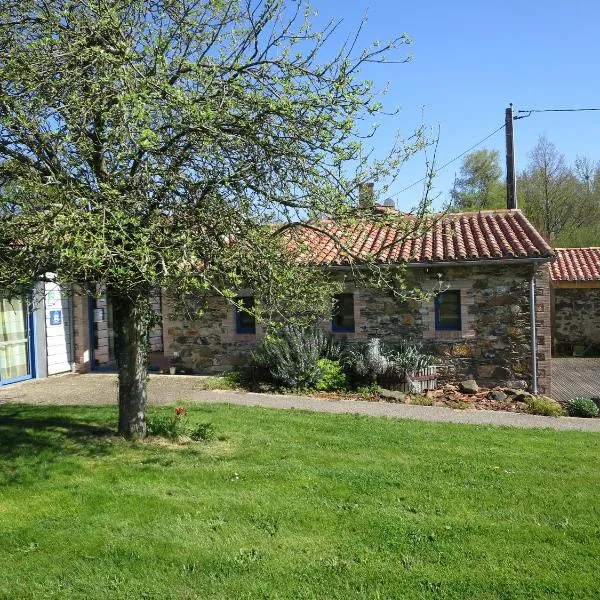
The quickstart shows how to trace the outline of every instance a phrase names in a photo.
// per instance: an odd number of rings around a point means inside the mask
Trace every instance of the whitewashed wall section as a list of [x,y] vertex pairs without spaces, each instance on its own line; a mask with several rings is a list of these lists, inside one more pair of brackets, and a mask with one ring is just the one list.
[[48,375],[71,371],[71,304],[68,297],[56,283],[46,282],[45,287],[46,354]]

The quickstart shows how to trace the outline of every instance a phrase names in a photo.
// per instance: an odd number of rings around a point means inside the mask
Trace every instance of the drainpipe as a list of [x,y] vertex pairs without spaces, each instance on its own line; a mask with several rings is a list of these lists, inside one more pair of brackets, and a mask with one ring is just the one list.
[[532,380],[532,392],[534,395],[538,393],[537,357],[536,321],[536,294],[535,271],[535,263],[532,266],[532,272],[530,282],[530,308],[531,330],[531,358]]

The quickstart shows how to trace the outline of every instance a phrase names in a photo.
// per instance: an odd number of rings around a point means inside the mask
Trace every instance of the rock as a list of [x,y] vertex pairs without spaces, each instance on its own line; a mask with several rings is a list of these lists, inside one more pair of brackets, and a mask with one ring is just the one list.
[[462,393],[469,394],[475,394],[479,391],[479,387],[474,379],[469,379],[471,380],[466,380],[459,383],[459,388]]
[[527,387],[527,382],[523,380],[506,380],[499,384],[501,387],[508,388],[516,390],[525,390]]
[[504,388],[503,392],[507,395],[510,396],[515,396],[519,394],[522,390],[515,389],[511,388]]
[[406,398],[406,394],[402,392],[394,390],[390,390],[381,388],[379,391],[379,395],[383,398],[387,400],[391,400],[397,402],[404,402]]
[[497,381],[508,380],[514,377],[514,373],[510,370],[504,367],[499,366],[494,369],[492,374],[492,378]]
[[529,393],[525,391],[522,390],[518,392],[514,398],[514,400],[523,402],[532,397],[533,396]]
[[500,402],[504,402],[507,398],[507,396],[504,392],[500,391],[492,391],[488,394],[488,398],[495,401]]

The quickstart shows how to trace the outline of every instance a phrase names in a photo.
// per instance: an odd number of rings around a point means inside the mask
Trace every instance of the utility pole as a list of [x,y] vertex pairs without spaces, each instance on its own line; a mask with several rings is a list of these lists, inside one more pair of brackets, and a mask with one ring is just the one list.
[[507,203],[507,209],[516,209],[518,206],[517,202],[516,183],[515,160],[513,125],[513,106],[512,102],[505,112],[505,124],[506,146],[506,163]]

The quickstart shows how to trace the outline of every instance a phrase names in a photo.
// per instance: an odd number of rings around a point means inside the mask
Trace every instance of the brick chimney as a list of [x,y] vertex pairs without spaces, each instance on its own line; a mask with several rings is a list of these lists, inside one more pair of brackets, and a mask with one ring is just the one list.
[[365,209],[374,208],[375,202],[374,183],[367,182],[359,184],[359,209]]

